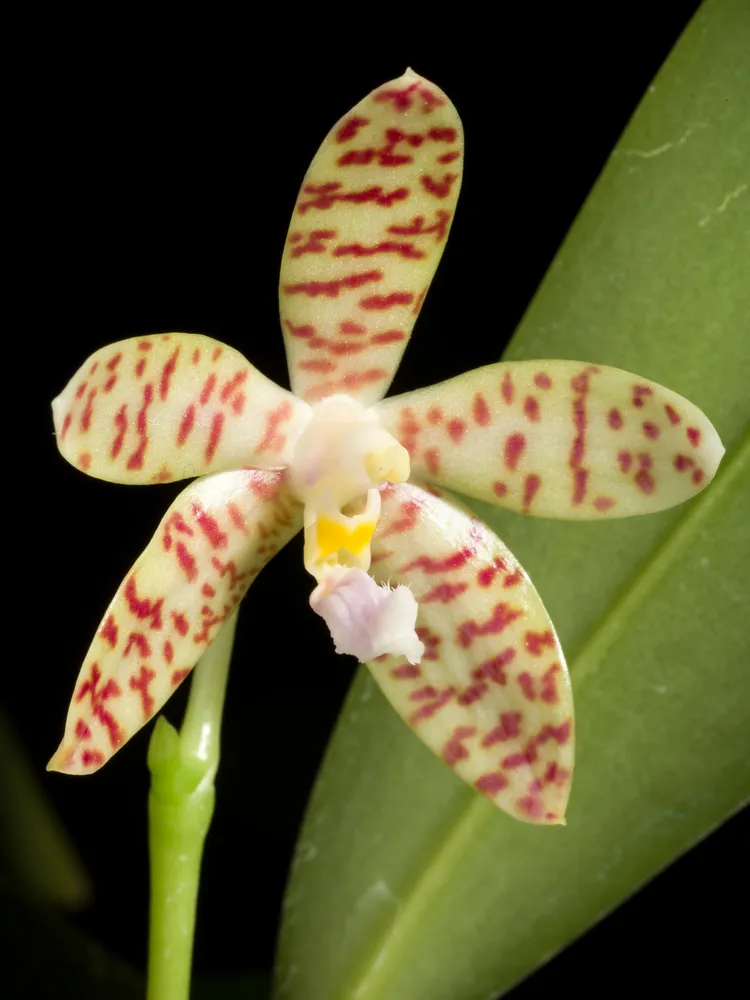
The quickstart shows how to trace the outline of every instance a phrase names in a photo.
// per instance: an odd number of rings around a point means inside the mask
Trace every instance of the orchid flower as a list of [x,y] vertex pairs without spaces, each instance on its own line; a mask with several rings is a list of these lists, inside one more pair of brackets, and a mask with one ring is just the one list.
[[698,408],[674,392],[625,371],[576,361],[497,363],[383,402],[445,245],[461,185],[462,129],[456,110],[438,87],[410,72],[373,92],[332,129],[312,162],[295,207],[281,266],[280,307],[292,392],[274,385],[232,348],[199,334],[165,333],[122,341],[93,353],[53,404],[57,443],[64,457],[89,474],[112,482],[143,484],[200,476],[177,497],[109,605],[80,671],[62,742],[49,767],[70,773],[93,773],[155,714],[192,668],[273,554],[303,527],[305,566],[317,581],[309,603],[328,623],[337,649],[365,660],[389,701],[417,735],[468,783],[514,817],[537,823],[563,823],[573,768],[573,710],[569,676],[554,628],[527,574],[499,538],[446,491],[453,490],[527,515],[594,520],[652,512],[688,500],[711,481],[724,451],[716,431]]

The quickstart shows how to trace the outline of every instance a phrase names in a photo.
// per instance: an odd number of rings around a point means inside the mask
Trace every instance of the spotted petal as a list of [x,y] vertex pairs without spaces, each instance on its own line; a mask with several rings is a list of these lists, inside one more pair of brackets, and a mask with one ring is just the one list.
[[453,502],[408,484],[384,491],[383,511],[373,543],[373,573],[379,580],[408,584],[420,604],[416,630],[426,649],[420,665],[412,665],[406,658],[384,657],[367,664],[390,702],[418,736],[466,781],[514,817],[536,823],[563,823],[573,767],[572,697],[566,665],[555,632],[537,592],[511,553],[487,527]]
[[527,361],[490,365],[437,385],[383,401],[377,408],[385,426],[410,451],[412,475],[524,513],[556,518],[583,519],[651,513],[681,503],[702,490],[714,475],[725,449],[711,423],[695,405],[669,389],[621,370],[570,361]]
[[290,226],[281,266],[280,308],[291,381],[295,393],[311,402],[342,391],[369,403],[383,397],[396,369],[443,250],[459,193],[462,156],[462,128],[456,109],[437,87],[408,70],[405,75],[371,93],[334,127],[317,153],[304,180]]
[[192,483],[171,506],[150,543],[132,568],[107,610],[83,664],[68,715],[63,741],[48,768],[74,774],[94,772],[151,718],[183,680],[270,557],[294,535],[301,525],[301,508],[291,496],[281,472],[247,470],[217,474]]
[[65,459],[97,478],[128,484],[165,482],[238,467],[276,467],[285,465],[310,408],[261,374],[237,351],[203,335],[176,333],[133,338],[104,347],[90,356],[52,405],[58,446]]

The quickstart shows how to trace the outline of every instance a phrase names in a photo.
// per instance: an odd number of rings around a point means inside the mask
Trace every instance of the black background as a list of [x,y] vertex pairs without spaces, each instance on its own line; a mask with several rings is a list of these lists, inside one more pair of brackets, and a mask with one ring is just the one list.
[[[132,489],[90,480],[57,457],[48,405],[89,353],[108,342],[141,333],[175,330],[205,332],[238,348],[267,375],[287,385],[276,298],[278,266],[289,217],[304,170],[329,127],[368,91],[412,67],[447,91],[462,115],[467,135],[466,178],[453,236],[392,390],[403,391],[496,360],[629,116],[696,5],[691,3],[600,6],[530,5],[511,17],[497,4],[495,27],[467,11],[427,37],[437,15],[425,13],[425,32],[395,32],[396,12],[381,12],[349,25],[336,11],[293,13],[284,27],[180,20],[165,32],[144,21],[48,25],[42,48],[33,46],[13,89],[19,139],[11,145],[20,168],[8,200],[20,220],[8,293],[20,295],[18,311],[8,306],[6,346],[19,355],[3,372],[13,407],[5,495],[15,512],[6,525],[20,586],[6,609],[6,634],[21,634],[24,642],[8,664],[7,705],[33,764],[41,772],[58,742],[78,667],[109,599],[181,484]],[[332,654],[324,625],[308,611],[298,538],[264,571],[241,618],[226,713],[216,812],[204,864],[195,962],[198,973],[270,969],[287,867],[312,781],[352,674],[352,664]],[[512,994],[527,998],[560,989],[591,998],[611,989],[724,991],[745,966],[732,901],[746,875],[747,816],[732,821]],[[148,727],[90,781],[43,774],[44,785],[84,857],[97,887],[94,905],[76,920],[103,944],[140,969],[144,966],[147,907],[146,801]],[[285,750],[283,794],[270,771],[259,766],[281,711],[293,714],[302,745]],[[480,306],[452,293],[470,276],[481,287],[503,287],[489,324]],[[443,325],[467,331],[458,359],[429,334]],[[275,629],[281,601],[296,603],[293,628]],[[185,690],[167,705],[166,716],[179,724]],[[240,898],[243,919],[228,918]],[[489,226],[488,203],[500,225]]]

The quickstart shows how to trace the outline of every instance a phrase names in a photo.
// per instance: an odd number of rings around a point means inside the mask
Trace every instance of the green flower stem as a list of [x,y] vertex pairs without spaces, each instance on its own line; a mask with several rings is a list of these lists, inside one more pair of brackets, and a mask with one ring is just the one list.
[[157,720],[149,745],[148,763],[152,778],[149,800],[149,845],[151,865],[151,893],[147,1000],[187,1000],[190,992],[192,954],[201,861],[205,839],[212,818],[215,798],[214,781],[219,761],[220,727],[237,617],[236,611],[222,628],[194,669],[188,705],[180,734],[162,715]]

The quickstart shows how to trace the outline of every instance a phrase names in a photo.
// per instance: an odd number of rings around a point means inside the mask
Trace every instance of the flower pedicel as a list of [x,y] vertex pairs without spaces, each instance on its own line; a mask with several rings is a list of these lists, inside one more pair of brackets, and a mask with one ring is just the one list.
[[381,401],[399,362],[446,241],[459,191],[462,160],[462,126],[453,105],[435,86],[410,72],[374,92],[333,128],[309,168],[295,208],[281,267],[280,308],[293,395],[268,380],[233,349],[204,336],[174,333],[133,338],[101,349],[88,359],[53,405],[58,446],[64,457],[91,475],[114,482],[144,484],[201,476],[177,497],[105,613],[75,686],[63,740],[49,767],[69,773],[92,773],[150,719],[184,679],[271,556],[303,527],[305,566],[317,580],[310,604],[328,623],[337,649],[365,660],[386,696],[416,734],[466,781],[516,818],[539,823],[563,823],[573,768],[573,710],[568,671],[552,625],[526,573],[494,533],[444,491],[450,489],[527,514],[560,518],[597,519],[654,512],[689,499],[712,479],[724,450],[712,425],[694,405],[670,390],[623,371],[574,361],[496,363],[431,387]]

